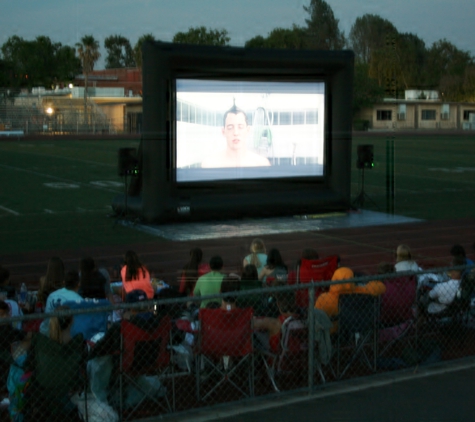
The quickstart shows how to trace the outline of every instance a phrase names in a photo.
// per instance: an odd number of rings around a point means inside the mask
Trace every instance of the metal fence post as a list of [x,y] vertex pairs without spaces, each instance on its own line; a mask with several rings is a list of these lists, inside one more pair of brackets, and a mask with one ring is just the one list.
[[314,386],[314,366],[315,340],[314,317],[314,312],[313,312],[315,301],[315,287],[313,282],[311,282],[309,290],[308,317],[308,361],[308,387],[310,392]]

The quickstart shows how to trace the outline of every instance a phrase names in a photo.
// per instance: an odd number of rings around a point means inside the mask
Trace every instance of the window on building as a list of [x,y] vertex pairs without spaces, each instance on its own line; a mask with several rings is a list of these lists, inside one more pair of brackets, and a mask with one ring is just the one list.
[[280,119],[279,124],[282,125],[289,125],[292,123],[291,120],[291,113],[289,112],[280,112]]
[[434,110],[422,110],[421,113],[421,120],[436,120],[436,111]]
[[306,123],[307,125],[312,124],[318,124],[318,113],[315,109],[315,111],[307,111],[306,114]]
[[300,125],[305,123],[305,112],[295,111],[293,113],[292,120],[292,124],[295,125]]
[[392,110],[377,110],[377,120],[381,120],[388,121],[392,120]]
[[470,120],[470,114],[475,114],[475,110],[464,110],[463,113],[463,120],[467,121]]
[[448,104],[444,104],[442,105],[441,114],[441,120],[448,120],[450,117],[450,105]]

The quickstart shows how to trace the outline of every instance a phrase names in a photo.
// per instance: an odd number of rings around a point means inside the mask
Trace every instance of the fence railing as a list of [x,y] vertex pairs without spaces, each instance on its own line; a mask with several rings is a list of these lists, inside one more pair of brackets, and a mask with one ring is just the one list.
[[[53,420],[79,414],[85,420],[101,420],[138,419],[289,391],[311,391],[331,382],[474,355],[475,349],[474,274],[464,267],[447,267],[418,272],[397,273],[340,280],[252,288],[241,280],[241,290],[227,288],[224,293],[198,297],[177,297],[172,289],[160,290],[152,301],[139,294],[127,296],[127,303],[110,304],[108,300],[67,301],[67,294],[62,298],[60,307],[51,313],[39,313],[3,319],[1,327],[3,334],[3,378],[9,390],[11,415],[25,414],[30,418]],[[304,291],[308,294],[308,307],[297,308],[294,297]]]

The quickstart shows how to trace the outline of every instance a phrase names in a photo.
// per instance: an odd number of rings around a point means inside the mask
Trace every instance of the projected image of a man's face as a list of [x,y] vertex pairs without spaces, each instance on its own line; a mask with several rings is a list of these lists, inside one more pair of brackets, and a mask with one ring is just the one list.
[[236,114],[232,113],[228,113],[225,121],[225,125],[222,129],[222,133],[226,139],[227,144],[227,148],[237,152],[239,150],[246,148],[246,144],[247,138],[249,134],[250,128],[247,124],[245,116],[242,112]]

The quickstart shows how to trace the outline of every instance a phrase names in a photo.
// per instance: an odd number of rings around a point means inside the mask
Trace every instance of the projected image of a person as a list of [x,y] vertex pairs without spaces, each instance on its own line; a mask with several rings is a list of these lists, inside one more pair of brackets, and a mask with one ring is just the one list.
[[226,140],[226,148],[218,153],[204,159],[201,164],[201,168],[249,167],[258,167],[271,166],[268,159],[252,151],[247,148],[247,140],[251,128],[248,124],[246,113],[234,104],[224,115],[223,122],[223,126],[221,130],[223,135]]

